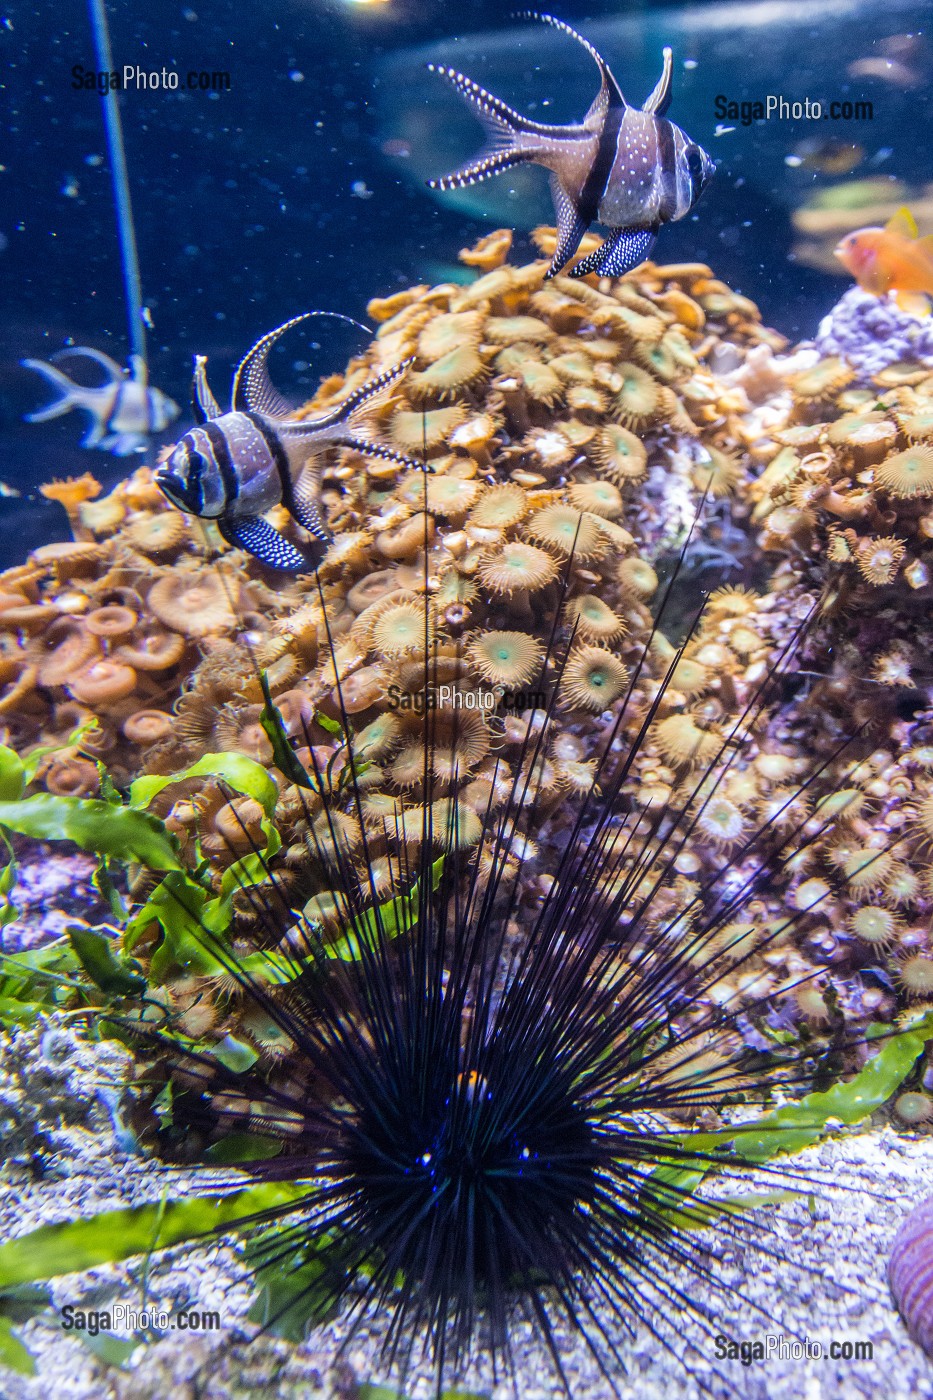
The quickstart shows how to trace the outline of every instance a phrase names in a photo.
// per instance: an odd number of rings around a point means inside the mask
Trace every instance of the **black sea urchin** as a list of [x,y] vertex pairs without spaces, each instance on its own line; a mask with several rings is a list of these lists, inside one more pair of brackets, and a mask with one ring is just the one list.
[[[166,1034],[159,1037],[190,1086],[175,1101],[188,1123],[217,1138],[244,1127],[279,1141],[278,1156],[243,1167],[253,1180],[303,1183],[290,1204],[257,1218],[259,1268],[296,1274],[291,1306],[306,1288],[345,1310],[344,1324],[379,1323],[389,1369],[402,1381],[428,1363],[437,1393],[477,1355],[494,1375],[514,1373],[512,1341],[517,1320],[530,1320],[568,1393],[559,1334],[582,1335],[611,1390],[626,1364],[618,1342],[635,1316],[664,1344],[684,1352],[684,1336],[711,1337],[719,1322],[690,1297],[693,1279],[720,1281],[715,1260],[689,1229],[706,1218],[692,1191],[708,1169],[742,1170],[741,1127],[733,1106],[812,1083],[819,1061],[814,1051],[749,1048],[737,1032],[736,999],[711,996],[727,965],[734,973],[787,931],[793,919],[756,928],[741,916],[772,870],[807,842],[797,828],[748,825],[713,875],[685,883],[677,872],[685,841],[728,778],[744,732],[763,702],[763,687],[674,802],[641,805],[630,796],[634,764],[665,699],[680,653],[650,702],[637,691],[642,666],[635,665],[624,695],[606,712],[588,790],[559,835],[539,811],[553,733],[564,720],[561,681],[576,638],[562,598],[555,600],[551,640],[539,664],[544,707],[526,718],[519,760],[479,781],[472,807],[437,780],[437,745],[451,747],[445,772],[456,766],[456,708],[437,723],[431,675],[439,660],[425,623],[421,698],[423,761],[417,797],[376,818],[366,803],[366,763],[355,754],[350,715],[343,711],[343,765],[321,771],[309,743],[307,773],[281,749],[276,759],[307,799],[308,847],[330,880],[341,939],[308,916],[293,916],[273,868],[265,886],[242,891],[269,932],[268,976],[203,931],[214,957],[289,1050],[275,1071],[237,1073]],[[362,850],[337,839],[349,815],[361,832]],[[537,860],[531,832],[548,847],[549,861]],[[722,1219],[720,1242],[739,1227]],[[395,898],[384,899],[387,863]],[[726,1122],[729,1141],[708,1131]],[[784,668],[793,640],[769,677]]]

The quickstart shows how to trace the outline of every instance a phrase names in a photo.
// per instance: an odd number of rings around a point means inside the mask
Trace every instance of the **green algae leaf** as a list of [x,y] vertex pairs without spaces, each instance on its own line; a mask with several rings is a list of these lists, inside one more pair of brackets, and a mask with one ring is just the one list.
[[15,1024],[33,1024],[37,1015],[61,1004],[72,991],[86,992],[87,988],[66,974],[78,972],[79,964],[72,950],[60,939],[50,944],[18,954],[0,954],[0,1024],[9,1027]]
[[114,955],[113,942],[94,930],[86,928],[73,927],[68,930],[69,941],[84,970],[99,989],[109,996],[130,996],[143,994],[147,985],[145,977],[131,971]]
[[237,792],[253,798],[261,805],[267,817],[271,817],[277,800],[278,788],[265,767],[247,756],[239,753],[218,753],[206,755],[184,770],[168,776],[146,776],[136,779],[129,789],[129,806],[137,811],[146,808],[159,793],[169,786],[197,777],[217,777]]
[[662,1215],[665,1227],[673,1229],[701,1229],[713,1224],[722,1215],[734,1215],[741,1216],[754,1209],[798,1199],[808,1193],[791,1189],[773,1191],[704,1199],[684,1195],[680,1208],[666,1208],[659,1211],[652,1206],[652,1213]]
[[314,1186],[310,1183],[269,1183],[250,1187],[221,1196],[202,1196],[110,1211],[93,1216],[42,1227],[0,1245],[0,1290],[24,1283],[47,1280],[66,1273],[82,1271],[176,1245],[255,1225],[257,1215],[308,1200]]
[[220,1041],[204,1048],[233,1073],[242,1073],[253,1066],[259,1057],[253,1047],[228,1034]]
[[892,1034],[890,1038],[852,1079],[835,1084],[828,1090],[811,1093],[799,1102],[782,1106],[736,1133],[734,1128],[715,1135],[719,1142],[733,1140],[735,1154],[751,1162],[764,1162],[781,1153],[795,1151],[819,1141],[832,1120],[849,1126],[858,1123],[884,1104],[901,1085],[924,1050],[927,1039],[933,1038],[933,1016],[927,1016],[910,1030]]
[[211,952],[212,939],[219,940],[229,926],[233,911],[227,901],[212,898],[183,871],[169,873],[150,895],[146,903],[131,920],[124,934],[124,949],[130,951],[141,933],[155,921],[163,929],[163,939],[150,960],[149,981],[160,986],[173,970],[180,969],[197,976],[217,976],[227,970],[227,964]]
[[253,1270],[260,1289],[248,1315],[251,1320],[257,1322],[267,1331],[297,1343],[303,1340],[311,1326],[327,1321],[336,1311],[335,1280],[340,1274],[342,1252],[333,1235],[325,1233],[289,1249],[287,1268],[283,1264],[277,1229],[273,1228],[254,1235],[247,1243],[243,1259]]
[[34,1375],[36,1371],[36,1363],[33,1355],[13,1330],[12,1320],[0,1315],[0,1366],[4,1366],[24,1375]]
[[134,859],[154,870],[177,870],[181,868],[175,838],[168,833],[160,820],[148,813],[114,806],[103,800],[40,793],[28,798],[0,801],[0,826],[39,840],[70,840],[82,849],[101,855]]
[[17,867],[15,860],[11,860],[0,873],[0,928],[5,927],[19,918],[21,912],[13,902],[11,897],[16,885]]
[[[762,1164],[783,1153],[795,1152],[820,1141],[833,1126],[857,1124],[883,1105],[899,1089],[933,1035],[933,1014],[928,1014],[908,1030],[893,1033],[887,1026],[888,1040],[852,1079],[837,1083],[827,1090],[813,1092],[798,1102],[786,1104],[754,1121],[710,1133],[687,1134],[675,1139],[680,1149],[721,1156],[724,1165],[738,1158],[752,1164]],[[728,1198],[726,1202],[704,1202],[691,1193],[717,1164],[713,1161],[687,1165],[675,1160],[659,1165],[650,1175],[643,1190],[647,1206],[672,1224],[682,1224],[704,1213],[740,1212],[744,1198],[748,1209],[765,1202],[758,1196]]]
[[335,736],[345,737],[342,724],[337,720],[318,712],[315,716],[316,722],[329,733]]
[[[364,948],[372,948],[383,935],[390,939],[410,930],[418,920],[420,901],[419,883],[417,880],[408,894],[394,896],[378,907],[378,914],[372,909],[366,910],[352,923],[350,929],[338,939],[324,946],[323,951],[328,958],[354,962],[363,956]],[[443,871],[445,857],[441,855],[431,866],[432,890],[437,891]]]
[[186,769],[168,776],[147,776],[137,779],[130,787],[129,804],[132,809],[144,810],[162,790],[174,784],[198,777],[216,777],[236,792],[254,799],[263,809],[262,829],[265,839],[265,847],[262,853],[251,852],[234,862],[222,875],[220,894],[221,900],[229,900],[236,890],[250,888],[268,877],[267,861],[280,849],[281,841],[272,821],[278,795],[278,787],[264,766],[242,754],[234,753],[207,754]]
[[25,766],[17,753],[7,745],[0,745],[0,801],[17,801],[22,797],[28,782]]
[[295,785],[314,790],[316,786],[307,771],[298,759],[287,734],[281,713],[273,702],[266,672],[262,670],[260,678],[264,704],[260,717],[260,724],[270,742],[275,764],[286,778]]
[[283,1146],[282,1140],[271,1136],[242,1132],[228,1134],[208,1148],[204,1155],[209,1162],[220,1165],[229,1165],[258,1160],[266,1160],[279,1155]]

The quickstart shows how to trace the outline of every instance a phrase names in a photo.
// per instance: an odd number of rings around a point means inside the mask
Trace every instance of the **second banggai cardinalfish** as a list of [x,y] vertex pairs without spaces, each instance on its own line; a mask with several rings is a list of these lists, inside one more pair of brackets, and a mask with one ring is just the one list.
[[864,227],[845,236],[834,250],[834,254],[852,275],[863,290],[879,297],[893,291],[902,310],[920,316],[929,315],[930,305],[928,298],[933,298],[933,234],[920,237],[915,219],[906,207],[902,207],[883,227]]
[[[125,370],[107,355],[89,347],[76,346],[64,348],[52,355],[49,361],[31,358],[20,361],[22,366],[37,371],[58,393],[58,397],[46,406],[24,416],[28,423],[42,423],[75,409],[89,414],[91,425],[81,444],[84,448],[97,448],[121,457],[146,450],[150,435],[160,432],[179,416],[179,406],[160,390],[149,385],[146,364],[139,355],[130,355],[130,371]],[[101,385],[87,386],[76,383],[57,367],[64,358],[86,358],[101,366],[106,371],[107,379]]]
[[[318,506],[318,478],[310,459],[330,445],[346,445],[367,456],[390,460],[413,469],[432,469],[369,437],[365,419],[411,364],[408,359],[361,385],[333,408],[298,419],[268,378],[267,358],[275,342],[291,328],[315,316],[329,316],[337,313],[309,312],[293,318],[261,338],[248,352],[234,374],[230,411],[222,412],[207,383],[205,356],[196,356],[193,386],[193,410],[197,426],[185,434],[156,471],[154,479],[172,504],[195,516],[215,520],[224,540],[247,551],[269,568],[294,572],[314,572],[332,538],[322,522]],[[300,549],[264,519],[264,514],[280,503],[315,541]]]
[[548,125],[529,120],[459,72],[445,66],[429,64],[429,69],[446,79],[468,103],[490,133],[491,144],[479,157],[451,174],[429,182],[430,187],[445,190],[472,185],[519,164],[532,162],[548,168],[558,227],[557,245],[547,276],[552,278],[571,260],[590,224],[597,221],[613,230],[600,248],[576,264],[569,275],[577,278],[590,273],[615,277],[632,269],[648,256],[661,225],[684,217],[693,207],[713,175],[716,165],[707,153],[664,115],[671,102],[672,51],[665,47],[662,77],[641,109],[629,105],[604,59],[589,42],[563,22],[549,15],[528,13],[518,17],[539,20],[571,36],[585,47],[600,68],[601,88],[582,122],[575,125]]

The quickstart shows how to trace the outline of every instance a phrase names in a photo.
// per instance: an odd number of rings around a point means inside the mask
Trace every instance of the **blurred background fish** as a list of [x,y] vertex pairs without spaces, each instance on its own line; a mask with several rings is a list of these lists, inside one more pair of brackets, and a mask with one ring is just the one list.
[[[164,430],[181,412],[177,404],[159,389],[150,388],[146,328],[152,324],[148,309],[143,306],[138,256],[122,128],[116,93],[109,85],[101,97],[111,171],[131,351],[125,372],[110,356],[89,347],[66,347],[50,357],[51,361],[81,357],[97,362],[108,374],[105,384],[87,387],[74,382],[51,362],[27,357],[20,364],[41,374],[59,393],[59,397],[44,408],[25,414],[25,421],[38,425],[76,408],[91,415],[91,427],[80,444],[85,448],[109,451],[120,457],[145,451],[152,436]],[[105,0],[88,0],[98,71],[110,74],[114,70]],[[61,193],[75,199],[79,191],[78,182],[70,176]]]
[[[21,361],[22,366],[40,374],[59,395],[49,404],[26,415],[26,422],[43,423],[75,409],[87,413],[92,421],[81,445],[85,448],[96,448],[123,457],[145,450],[152,435],[162,432],[180,413],[179,406],[160,390],[149,386],[146,363],[137,356],[131,356],[129,371],[125,370],[107,355],[91,347],[67,347],[51,356],[50,361],[28,358]],[[83,385],[73,380],[57,366],[65,358],[87,358],[105,370],[107,378],[100,385]]]
[[894,177],[879,176],[838,183],[820,189],[807,201],[792,212],[792,223],[797,236],[792,251],[793,258],[798,263],[835,276],[844,276],[846,270],[835,254],[835,249],[846,234],[862,228],[885,225],[904,204],[909,205],[921,235],[933,233],[933,183],[910,185]]
[[836,256],[853,276],[863,290],[880,297],[894,291],[899,308],[915,315],[928,315],[930,308],[929,297],[933,295],[933,235],[920,236],[915,218],[906,207],[901,207],[883,227],[865,227],[847,234],[834,251]]
[[792,167],[802,166],[806,170],[832,176],[848,174],[864,161],[866,153],[864,147],[860,144],[831,137],[827,139],[808,137],[794,146],[791,152],[785,159],[785,164]]
[[849,63],[846,70],[849,77],[856,79],[874,78],[907,91],[920,87],[928,81],[931,63],[930,48],[927,39],[920,33],[903,33],[889,36],[878,43],[875,51]]

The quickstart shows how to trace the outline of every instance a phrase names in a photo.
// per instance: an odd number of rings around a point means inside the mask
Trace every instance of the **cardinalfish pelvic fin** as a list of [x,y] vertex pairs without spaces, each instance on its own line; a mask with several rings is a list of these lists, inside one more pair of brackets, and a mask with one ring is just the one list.
[[577,278],[590,273],[619,277],[647,258],[661,225],[681,218],[692,209],[716,169],[709,155],[664,115],[671,101],[672,52],[665,47],[663,75],[641,110],[628,105],[606,62],[591,44],[565,23],[547,14],[527,13],[520,16],[553,26],[577,40],[592,56],[600,70],[600,90],[581,124],[564,126],[546,125],[525,118],[464,75],[444,66],[427,65],[458,90],[487,129],[492,141],[478,158],[447,176],[429,182],[429,187],[446,190],[472,185],[521,163],[535,163],[548,168],[558,227],[557,245],[547,276],[552,278],[570,261],[591,223],[599,222],[613,231],[596,251],[576,264],[570,275]]
[[884,227],[865,227],[846,235],[833,251],[835,255],[852,275],[862,290],[880,297],[894,291],[900,309],[919,317],[930,314],[930,300],[933,296],[933,234],[920,237],[916,222],[908,209],[902,206]]
[[[75,409],[88,413],[91,425],[81,444],[84,448],[97,448],[122,457],[146,450],[150,435],[163,431],[180,414],[179,406],[160,390],[149,386],[145,361],[137,355],[130,355],[130,370],[125,370],[106,354],[89,347],[74,346],[62,349],[51,356],[49,361],[29,358],[21,361],[21,365],[39,373],[60,394],[50,404],[24,416],[27,422],[42,423]],[[65,358],[85,358],[93,361],[106,371],[107,379],[101,385],[87,386],[76,383],[56,365]]]
[[[350,447],[364,455],[389,460],[414,469],[431,470],[426,464],[403,455],[369,436],[365,421],[381,396],[391,390],[412,361],[406,360],[360,386],[334,408],[297,420],[268,377],[267,356],[283,333],[314,316],[339,316],[335,313],[311,311],[293,318],[261,338],[249,351],[234,374],[230,411],[222,412],[206,382],[206,357],[196,356],[193,386],[193,411],[198,426],[185,434],[156,472],[155,479],[171,503],[189,514],[215,520],[224,540],[247,551],[269,568],[294,572],[314,572],[332,538],[324,526],[318,508],[318,478],[310,459],[333,444]],[[299,549],[262,517],[280,503],[315,542]]]

